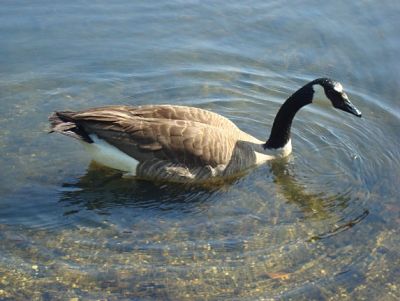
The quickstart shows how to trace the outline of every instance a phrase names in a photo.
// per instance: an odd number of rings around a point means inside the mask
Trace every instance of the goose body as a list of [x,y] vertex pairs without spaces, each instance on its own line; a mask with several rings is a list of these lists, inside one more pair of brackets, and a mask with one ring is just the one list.
[[212,179],[230,177],[252,167],[276,158],[288,156],[292,150],[290,135],[291,123],[297,111],[303,106],[316,101],[329,101],[335,107],[361,117],[360,112],[351,104],[339,83],[323,78],[309,83],[300,89],[285,101],[275,118],[269,139],[265,142],[244,132],[228,119],[218,114],[198,108],[172,105],[116,106],[101,107],[75,112],[69,111],[55,112],[49,117],[52,132],[57,132],[78,139],[96,162],[141,178],[182,182],[206,181]]

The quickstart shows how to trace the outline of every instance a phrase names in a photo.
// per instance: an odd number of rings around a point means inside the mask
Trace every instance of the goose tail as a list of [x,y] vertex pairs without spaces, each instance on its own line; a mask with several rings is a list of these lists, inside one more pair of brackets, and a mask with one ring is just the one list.
[[48,117],[50,124],[50,129],[49,134],[54,132],[58,133],[89,143],[93,143],[93,141],[85,130],[83,126],[78,123],[74,118],[75,112],[67,111],[62,112],[54,112]]

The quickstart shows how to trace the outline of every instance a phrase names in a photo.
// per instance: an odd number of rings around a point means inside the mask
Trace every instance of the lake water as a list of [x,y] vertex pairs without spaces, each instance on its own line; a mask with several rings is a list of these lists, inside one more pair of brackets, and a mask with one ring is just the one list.
[[[399,51],[400,5],[395,1],[252,1],[231,3],[220,1],[27,1],[5,0],[0,5],[0,300],[233,300],[400,300],[400,154]],[[47,117],[54,110],[79,109],[110,104],[131,104],[168,103],[201,107],[227,116],[244,130],[265,140],[279,106],[288,96],[308,81],[321,76],[328,76],[341,82],[352,101],[364,113],[361,119],[329,107],[309,106],[297,115],[293,125],[293,153],[287,160],[271,162],[253,170],[233,182],[217,187],[191,187],[123,179],[118,172],[93,165],[78,143],[60,135],[49,135]]]

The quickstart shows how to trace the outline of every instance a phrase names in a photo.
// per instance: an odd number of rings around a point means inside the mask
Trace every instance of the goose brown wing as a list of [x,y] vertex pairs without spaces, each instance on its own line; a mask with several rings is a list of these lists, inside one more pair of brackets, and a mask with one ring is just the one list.
[[[73,113],[69,113],[69,118],[77,124],[89,135],[94,134],[136,159],[142,161],[155,158],[183,164],[190,166],[209,165],[213,167],[222,164],[227,164],[231,157],[239,132],[236,127],[229,130],[224,129],[197,121],[176,119],[172,118],[164,119],[166,112],[171,112],[170,108],[165,111],[147,106],[136,109],[129,107],[110,107]],[[183,110],[174,110],[179,112]]]
[[145,105],[136,107],[128,106],[113,106],[101,107],[81,112],[81,116],[85,115],[89,116],[93,114],[102,115],[106,118],[112,115],[128,115],[137,117],[176,120],[183,120],[196,122],[217,127],[222,127],[226,130],[233,129],[231,130],[238,129],[234,123],[228,119],[216,113],[198,108],[185,106],[171,105]]

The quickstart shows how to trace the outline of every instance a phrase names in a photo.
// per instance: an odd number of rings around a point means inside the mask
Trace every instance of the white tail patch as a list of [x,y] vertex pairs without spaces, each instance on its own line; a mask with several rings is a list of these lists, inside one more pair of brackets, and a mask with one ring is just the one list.
[[128,172],[132,175],[136,175],[136,168],[139,162],[133,158],[129,156],[104,140],[100,139],[97,135],[91,133],[90,137],[93,141],[93,143],[89,143],[83,142],[85,148],[92,157],[92,159],[98,163],[111,168],[123,171]]

